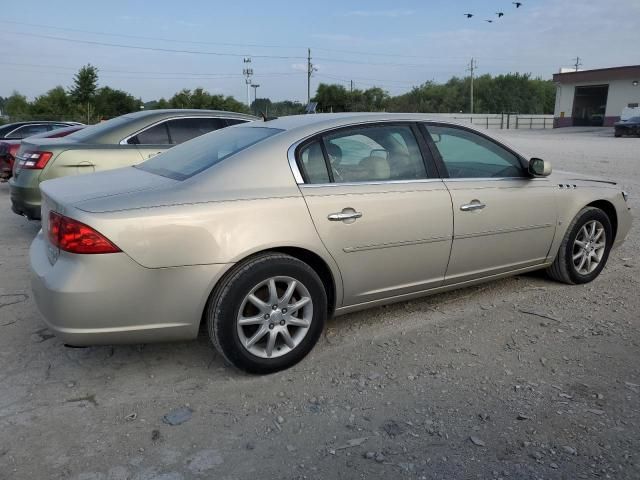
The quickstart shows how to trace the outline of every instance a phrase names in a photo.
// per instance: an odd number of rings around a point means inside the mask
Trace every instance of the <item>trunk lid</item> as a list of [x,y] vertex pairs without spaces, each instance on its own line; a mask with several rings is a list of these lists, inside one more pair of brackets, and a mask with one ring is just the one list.
[[160,189],[175,185],[178,181],[156,175],[131,167],[127,167],[86,175],[65,177],[44,181],[39,185],[44,198],[48,200],[50,207],[59,208],[58,212],[64,214],[63,208],[67,205],[82,209],[84,203],[93,203],[108,204],[112,199],[140,192]]

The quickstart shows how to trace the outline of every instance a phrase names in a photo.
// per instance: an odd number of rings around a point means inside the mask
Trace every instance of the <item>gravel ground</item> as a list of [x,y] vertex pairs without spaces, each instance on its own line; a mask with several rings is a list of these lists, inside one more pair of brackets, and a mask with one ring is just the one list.
[[[0,479],[141,479],[240,478],[319,479],[335,478],[520,479],[640,478],[640,368],[639,229],[637,221],[625,245],[612,252],[607,268],[593,284],[570,287],[552,282],[537,274],[516,277],[450,293],[353,314],[330,321],[324,337],[307,359],[289,371],[263,377],[248,376],[225,366],[204,338],[189,343],[68,349],[43,327],[28,287],[28,245],[40,226],[10,213],[8,185],[0,183]],[[630,204],[637,212],[640,206],[640,138],[614,139],[609,129],[564,129],[551,131],[502,131],[502,136],[516,147],[550,160],[556,168],[602,175],[619,181],[631,194]]]

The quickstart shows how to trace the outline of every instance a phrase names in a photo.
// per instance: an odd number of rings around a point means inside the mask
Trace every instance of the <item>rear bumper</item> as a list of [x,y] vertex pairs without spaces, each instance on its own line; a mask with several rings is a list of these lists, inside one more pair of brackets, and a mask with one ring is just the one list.
[[209,265],[151,269],[140,266],[124,253],[100,255],[77,255],[61,252],[56,262],[52,266],[47,255],[48,245],[41,230],[30,247],[31,281],[34,298],[47,326],[66,344],[79,346],[107,344],[161,342],[192,339],[197,336],[202,315],[209,295],[215,283],[226,269],[228,265]]
[[41,216],[41,197],[39,187],[25,187],[18,185],[15,181],[15,176],[9,180],[12,209],[14,213],[25,216],[30,219],[40,220]]

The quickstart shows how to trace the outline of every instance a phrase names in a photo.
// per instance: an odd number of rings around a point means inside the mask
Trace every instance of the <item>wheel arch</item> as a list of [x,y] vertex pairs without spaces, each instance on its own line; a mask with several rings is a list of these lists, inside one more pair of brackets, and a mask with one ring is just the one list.
[[610,202],[606,200],[597,200],[585,206],[586,207],[593,207],[598,208],[604,212],[608,217],[611,221],[613,238],[612,239],[612,243],[614,242],[616,237],[618,226],[618,218],[616,209],[614,205]]
[[[254,257],[268,253],[280,253],[289,255],[307,264],[317,273],[324,285],[327,296],[328,318],[333,315],[337,306],[338,288],[335,277],[328,263],[319,255],[310,250],[301,247],[284,246],[263,249],[252,253],[235,262],[234,266],[244,262]],[[218,279],[212,287],[207,298],[209,299],[215,294],[216,290],[225,278],[233,272],[234,268],[231,267]],[[200,322],[200,327],[205,324],[205,319],[208,301],[206,301],[203,307]]]

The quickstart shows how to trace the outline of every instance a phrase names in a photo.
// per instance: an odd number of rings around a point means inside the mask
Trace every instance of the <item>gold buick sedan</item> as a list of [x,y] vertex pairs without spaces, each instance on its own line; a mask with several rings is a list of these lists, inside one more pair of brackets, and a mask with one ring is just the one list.
[[229,363],[250,372],[265,373],[287,368],[301,360],[316,344],[328,317],[544,268],[551,278],[573,285],[593,281],[604,268],[611,248],[622,243],[630,229],[631,219],[626,196],[614,182],[568,173],[552,173],[549,161],[526,157],[480,131],[414,114],[347,114],[295,116],[243,124],[210,133],[175,147],[139,165],[88,175],[42,182],[42,229],[31,246],[32,285],[37,303],[49,328],[68,344],[76,346],[194,339],[204,323],[213,344]]

